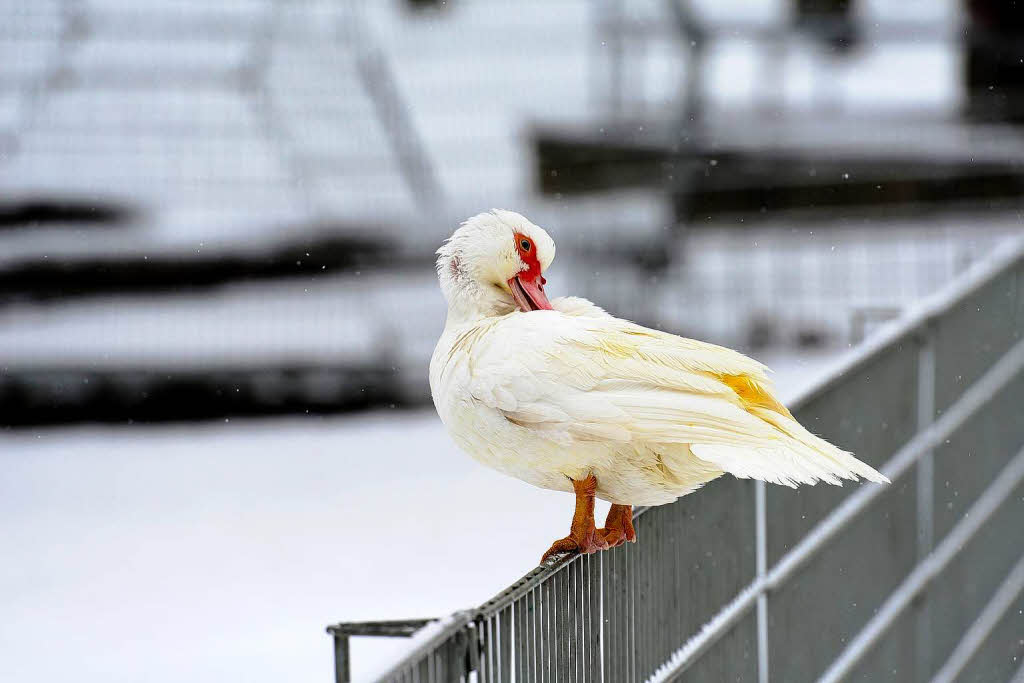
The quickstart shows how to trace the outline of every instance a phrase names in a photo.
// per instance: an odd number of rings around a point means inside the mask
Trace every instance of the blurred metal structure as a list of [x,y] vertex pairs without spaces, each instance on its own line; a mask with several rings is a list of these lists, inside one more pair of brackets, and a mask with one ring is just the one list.
[[185,4],[159,1],[143,9],[130,2],[83,3],[64,0],[23,3],[0,1],[0,55],[6,63],[0,78],[0,186],[8,199],[48,192],[114,200],[156,209],[189,209],[192,221],[238,220],[238,212],[253,217],[253,203],[276,220],[373,215],[383,204],[400,216],[441,205],[441,187],[387,59],[358,2],[258,0],[250,3]]
[[697,495],[636,513],[640,544],[539,567],[474,611],[457,613],[416,633],[407,655],[378,677],[378,681],[658,681],[693,680],[794,681],[850,679],[920,681],[953,679],[1003,681],[1019,676],[1024,647],[1020,641],[1024,496],[1024,240],[1017,240],[971,271],[910,316],[887,327],[795,403],[794,414],[812,430],[853,451],[892,478],[892,486],[820,487],[795,491],[731,478],[722,478]]
[[[1002,115],[982,116],[983,110],[1016,111],[1019,52],[1011,39],[1002,39],[1009,47],[993,55],[993,33],[980,32],[951,4],[915,3],[915,12],[896,2],[850,3],[840,0],[798,0],[796,22],[784,12],[721,13],[689,0],[630,2],[603,0],[594,3],[593,32],[596,44],[596,114],[573,123],[555,121],[535,127],[539,180],[543,192],[560,195],[644,186],[662,189],[672,197],[678,223],[697,227],[711,216],[744,213],[747,226],[779,210],[815,208],[862,215],[872,207],[998,202],[1017,204],[1024,181],[1018,162],[1024,142],[1018,126]],[[979,73],[972,75],[968,118],[954,93],[964,91],[961,77],[949,79],[946,104],[864,96],[884,89],[885,74],[873,73],[870,88],[859,87],[849,75],[866,66],[869,56],[923,48],[950,55],[968,50]],[[723,71],[723,54],[744,54],[747,71]],[[906,94],[919,76],[905,71],[890,91]],[[990,4],[1014,15],[1012,3],[995,0]],[[811,65],[802,77],[795,65],[803,61]],[[667,71],[675,78],[651,77]]]
[[[827,51],[840,57],[860,41],[875,47],[914,44],[956,44],[964,42],[965,21],[955,14],[951,17],[934,11],[921,18],[909,13],[889,13],[899,2],[873,3],[852,12],[854,3],[838,0],[795,0],[793,12],[779,11],[766,20],[761,7],[736,16],[709,10],[709,6],[689,0],[648,0],[640,3],[620,0],[594,0],[593,38],[604,48],[604,69],[598,82],[608,112],[628,119],[657,108],[649,99],[648,61],[663,59],[662,50],[669,47],[684,56],[685,71],[677,94],[681,125],[692,124],[706,108],[709,91],[705,57],[713,47],[728,43],[745,42],[758,52],[763,76],[755,94],[758,107],[765,112],[778,112],[786,108],[785,95],[781,85],[787,60],[812,37]],[[814,81],[812,102],[831,114],[843,105],[827,78]]]

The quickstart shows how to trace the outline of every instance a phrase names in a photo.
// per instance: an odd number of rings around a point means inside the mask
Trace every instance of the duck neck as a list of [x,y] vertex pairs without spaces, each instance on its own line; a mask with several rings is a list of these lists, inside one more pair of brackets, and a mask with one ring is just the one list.
[[447,326],[458,325],[476,322],[483,319],[505,315],[512,312],[516,309],[515,303],[511,296],[496,287],[483,287],[473,281],[461,287],[445,291],[448,304]]

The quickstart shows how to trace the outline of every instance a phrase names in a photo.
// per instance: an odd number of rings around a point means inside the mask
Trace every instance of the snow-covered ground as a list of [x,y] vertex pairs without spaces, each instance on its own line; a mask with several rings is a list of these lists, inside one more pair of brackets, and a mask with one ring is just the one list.
[[[12,681],[224,681],[329,680],[332,649],[322,627],[336,620],[440,615],[481,601],[528,569],[567,521],[568,503],[561,495],[532,488],[482,468],[454,450],[433,414],[384,413],[327,420],[281,420],[173,427],[93,428],[18,433],[0,438],[0,538],[4,539],[4,559],[0,566],[0,679]],[[356,672],[375,660],[356,648]]]
[[[455,449],[433,412],[389,411],[335,418],[239,420],[201,425],[61,428],[0,433],[0,537],[4,546],[0,571],[0,680],[27,682],[71,680],[86,682],[327,681],[332,674],[332,648],[323,626],[341,620],[438,616],[480,603],[530,569],[551,540],[565,533],[572,505],[565,494],[537,489],[482,467]],[[834,357],[826,353],[796,362],[765,358],[779,369],[780,388],[789,396]],[[355,639],[353,673],[368,672],[403,645],[401,641]]]

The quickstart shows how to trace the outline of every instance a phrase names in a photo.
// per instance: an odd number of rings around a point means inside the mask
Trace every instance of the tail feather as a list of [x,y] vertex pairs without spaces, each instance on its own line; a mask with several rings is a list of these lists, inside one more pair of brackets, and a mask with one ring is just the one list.
[[888,478],[847,452],[841,450],[809,432],[791,417],[767,408],[751,406],[749,412],[775,427],[779,438],[759,448],[718,444],[693,444],[690,449],[696,456],[740,478],[752,478],[796,488],[797,484],[813,484],[819,481],[841,486],[841,479],[856,480],[860,477],[877,483],[889,483]]
[[859,477],[878,483],[890,483],[889,479],[873,468],[846,451],[841,450],[823,439],[811,433],[790,416],[780,414],[768,409],[754,408],[749,411],[769,423],[798,445],[798,449],[808,457],[827,462],[829,470],[839,477],[855,480]]

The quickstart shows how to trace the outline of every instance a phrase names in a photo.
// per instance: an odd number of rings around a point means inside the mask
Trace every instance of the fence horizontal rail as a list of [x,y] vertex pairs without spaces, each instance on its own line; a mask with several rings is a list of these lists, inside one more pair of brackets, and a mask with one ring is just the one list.
[[1024,450],[1021,450],[1004,470],[986,490],[936,549],[923,561],[913,571],[882,606],[873,618],[847,647],[842,654],[819,679],[821,683],[837,683],[849,675],[854,667],[906,608],[910,602],[925,588],[979,530],[1024,479]]
[[1024,556],[1023,554],[1014,567],[995,593],[978,618],[970,627],[944,664],[932,679],[930,683],[953,683],[995,627],[998,621],[1018,598],[1024,589]]

